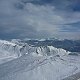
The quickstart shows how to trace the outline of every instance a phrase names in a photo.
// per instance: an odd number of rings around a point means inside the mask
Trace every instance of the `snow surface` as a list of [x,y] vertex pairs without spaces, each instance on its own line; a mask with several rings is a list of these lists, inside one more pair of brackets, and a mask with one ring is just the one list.
[[12,61],[8,62],[4,64],[0,65],[0,80],[60,80],[64,78],[80,71],[80,62],[79,64],[80,60],[80,56],[78,57],[76,56],[72,57],[74,56],[69,56],[65,57],[65,55],[63,58],[55,57],[48,57],[50,58],[38,56],[35,57],[29,54],[27,55],[25,55]]
[[60,80],[64,79],[64,78],[74,74],[78,72],[80,72],[80,56],[70,55],[68,54],[71,53],[63,49],[59,48],[59,49],[52,46],[48,46],[34,47],[30,46],[27,44],[21,44],[23,43],[19,44],[19,45],[12,42],[0,40],[0,80]]

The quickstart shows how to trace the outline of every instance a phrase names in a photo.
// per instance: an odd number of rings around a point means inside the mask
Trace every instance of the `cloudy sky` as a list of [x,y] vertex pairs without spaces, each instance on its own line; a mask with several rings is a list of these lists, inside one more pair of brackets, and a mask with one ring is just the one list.
[[63,38],[72,39],[80,39],[80,0],[0,0],[0,38],[3,39],[20,38],[42,38],[55,37],[63,39]]

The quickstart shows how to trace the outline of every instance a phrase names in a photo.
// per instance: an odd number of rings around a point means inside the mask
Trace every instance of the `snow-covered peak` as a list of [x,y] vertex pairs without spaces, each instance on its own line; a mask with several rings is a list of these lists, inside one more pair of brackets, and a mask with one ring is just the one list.
[[5,44],[15,46],[17,44],[4,40],[0,40],[0,44]]
[[[23,44],[21,43],[21,45],[20,44],[19,45],[14,42],[14,39],[13,42],[9,42],[10,41],[0,40],[0,50],[6,51],[9,52],[10,54],[17,54],[19,56],[27,53],[27,54],[32,54],[32,53],[35,53],[39,55],[42,55],[42,56],[49,56],[49,55],[59,55],[59,56],[68,55],[70,52],[67,51],[61,48],[56,48],[52,46],[40,46],[40,47],[33,47],[28,45],[28,44],[24,43]],[[13,43],[14,42],[14,43]]]
[[71,52],[65,50],[61,48],[56,48],[52,46],[43,46],[41,47],[36,47],[36,53],[44,56],[57,56],[55,55],[63,56],[67,55]]
[[[48,47],[50,50],[51,52],[52,50],[56,55],[56,53],[61,56],[67,55],[71,52],[65,50],[61,48],[56,48],[52,46],[48,46]],[[54,52],[54,51],[55,51],[56,52]]]
[[58,55],[58,56],[62,57],[63,56],[69,55],[67,54],[71,53],[61,48],[56,48],[52,46],[41,46],[37,47],[28,45],[27,43],[23,43],[18,41],[17,43],[16,40],[11,41],[1,40],[0,41],[0,58],[11,57],[16,57],[17,58],[24,55],[29,54],[33,55],[34,56],[44,56],[49,57],[50,56],[54,56],[54,57]]

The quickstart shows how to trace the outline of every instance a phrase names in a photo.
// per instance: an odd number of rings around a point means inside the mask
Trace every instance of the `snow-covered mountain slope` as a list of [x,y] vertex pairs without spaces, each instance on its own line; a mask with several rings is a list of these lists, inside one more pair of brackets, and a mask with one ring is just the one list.
[[5,55],[5,56],[9,56],[7,55],[12,56],[13,56],[13,55],[17,57],[18,56],[20,52],[19,53],[21,46],[19,46],[16,44],[8,41],[2,40],[0,40],[0,51],[4,54],[0,54],[1,55],[3,55],[1,57]]
[[80,71],[80,56],[70,55],[68,54],[72,54],[72,53],[61,48],[56,48],[52,46],[43,46],[35,47],[31,45],[29,45],[26,43],[21,42],[20,40],[18,41],[15,40],[11,41],[0,40],[0,80],[60,80],[64,79],[64,78],[76,73]]
[[20,40],[19,41],[13,40],[10,42],[11,41],[0,40],[0,61],[6,61],[6,58],[8,60],[9,59],[13,59],[21,56],[25,54],[31,54],[35,56],[57,56],[55,55],[62,56],[67,55],[71,52],[67,52],[66,50],[60,48],[58,49],[52,46],[46,46],[34,47],[30,46],[26,43],[23,43],[19,42]]
[[80,71],[80,62],[79,64],[80,60],[80,56],[76,57],[78,56],[63,56],[62,58],[57,56],[55,57],[39,56],[35,56],[37,57],[30,55],[32,54],[27,54],[25,55],[24,55],[18,58],[8,62],[0,65],[0,80],[62,80],[64,78],[76,73]]
[[12,43],[9,42],[4,40],[0,40],[0,64],[7,61],[11,60],[17,57],[17,54],[13,53],[13,46],[16,46],[16,44]]

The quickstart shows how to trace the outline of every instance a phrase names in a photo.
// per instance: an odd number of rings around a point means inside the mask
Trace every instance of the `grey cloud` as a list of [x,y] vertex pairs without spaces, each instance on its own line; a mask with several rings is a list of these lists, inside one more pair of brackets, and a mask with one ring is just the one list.
[[[70,5],[75,4],[72,1],[72,4],[71,3],[71,0],[70,1],[66,0],[62,1],[64,0],[58,0],[60,1],[54,0],[42,0],[44,1],[40,0],[1,0],[0,3],[0,36],[3,38],[26,38],[24,37],[32,38],[36,38],[51,37],[56,36],[61,38],[65,38],[63,37],[63,33],[65,37],[66,34],[68,39],[69,38],[72,37],[73,38],[75,37],[73,36],[77,34],[78,33],[75,33],[77,30],[76,28],[76,31],[74,32],[73,33],[72,29],[74,26],[74,24],[72,25],[67,25],[68,27],[67,29],[65,25],[64,27],[65,23],[66,24],[76,23],[80,21],[80,14],[79,12],[75,12],[71,11],[69,12],[68,8],[70,9],[71,7]],[[70,30],[72,32],[67,32],[65,31],[66,29]],[[79,31],[78,34],[79,34],[80,34]],[[59,9],[60,7],[60,11]],[[69,37],[68,35],[69,33]],[[75,34],[73,35],[71,34]],[[38,4],[39,3],[41,4]],[[77,24],[76,25],[77,27]],[[69,7],[70,6],[70,8]]]

